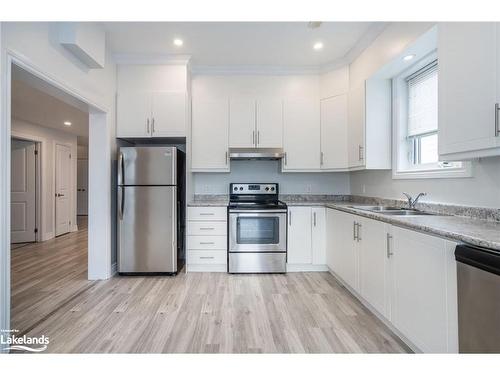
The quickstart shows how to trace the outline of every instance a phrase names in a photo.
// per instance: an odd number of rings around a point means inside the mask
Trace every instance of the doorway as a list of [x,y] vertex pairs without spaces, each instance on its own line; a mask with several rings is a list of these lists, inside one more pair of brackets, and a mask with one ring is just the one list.
[[55,237],[71,232],[71,196],[73,192],[71,190],[71,178],[72,160],[71,149],[69,146],[61,144],[56,144],[55,151]]

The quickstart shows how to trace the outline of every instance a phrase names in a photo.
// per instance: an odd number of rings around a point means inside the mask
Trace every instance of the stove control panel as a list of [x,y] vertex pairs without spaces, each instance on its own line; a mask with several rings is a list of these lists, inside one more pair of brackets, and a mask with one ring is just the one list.
[[249,195],[260,194],[269,194],[278,195],[278,184],[275,183],[261,184],[233,183],[230,183],[230,194],[234,194],[238,195],[243,194]]

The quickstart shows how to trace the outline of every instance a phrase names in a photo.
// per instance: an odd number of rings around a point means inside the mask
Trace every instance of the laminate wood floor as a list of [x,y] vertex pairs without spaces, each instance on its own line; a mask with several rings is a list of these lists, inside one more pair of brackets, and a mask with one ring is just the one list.
[[[175,277],[117,277],[104,281],[86,282],[86,234],[84,230],[67,236],[65,249],[60,238],[52,251],[33,250],[33,256],[42,265],[43,271],[34,266],[29,273],[26,264],[38,263],[28,260],[30,253],[17,254],[13,266],[14,285],[12,326],[28,327],[26,334],[33,336],[44,334],[50,338],[48,352],[63,353],[106,353],[110,352],[133,353],[329,353],[398,353],[410,350],[328,273],[290,273],[286,275],[231,275],[223,273],[182,273]],[[23,282],[17,272],[27,274],[31,281]],[[58,258],[60,263],[42,259],[44,254],[49,258]],[[29,300],[38,307],[31,310]],[[24,313],[25,308],[33,312]]]

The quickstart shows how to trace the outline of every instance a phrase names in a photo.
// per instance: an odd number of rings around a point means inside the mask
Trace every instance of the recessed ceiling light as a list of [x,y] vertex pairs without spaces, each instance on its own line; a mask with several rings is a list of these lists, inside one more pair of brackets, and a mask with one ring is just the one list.
[[71,122],[67,121],[66,120],[63,124],[66,126],[70,126],[73,124]]
[[315,50],[319,50],[323,49],[323,43],[321,42],[316,42],[315,44],[314,42],[313,49]]
[[175,38],[173,42],[175,46],[182,46],[183,44],[183,40],[178,38]]
[[403,57],[404,62],[405,61],[409,61],[416,57],[416,55],[414,54],[409,54],[411,55],[407,55]]

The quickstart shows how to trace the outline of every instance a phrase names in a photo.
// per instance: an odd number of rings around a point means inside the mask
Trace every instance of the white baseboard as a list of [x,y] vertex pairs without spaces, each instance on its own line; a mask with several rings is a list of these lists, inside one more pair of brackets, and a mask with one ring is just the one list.
[[287,264],[287,272],[325,272],[329,271],[327,265],[323,265],[303,264]]
[[227,265],[225,264],[208,264],[206,265],[186,265],[186,273],[193,272],[227,272]]
[[117,262],[116,262],[112,264],[111,269],[111,277],[115,276],[117,273]]
[[43,234],[42,233],[41,240],[42,242],[52,239],[55,237],[53,232],[47,232]]
[[76,224],[72,225],[71,230],[71,232],[74,232],[78,231],[78,226],[79,225]]

